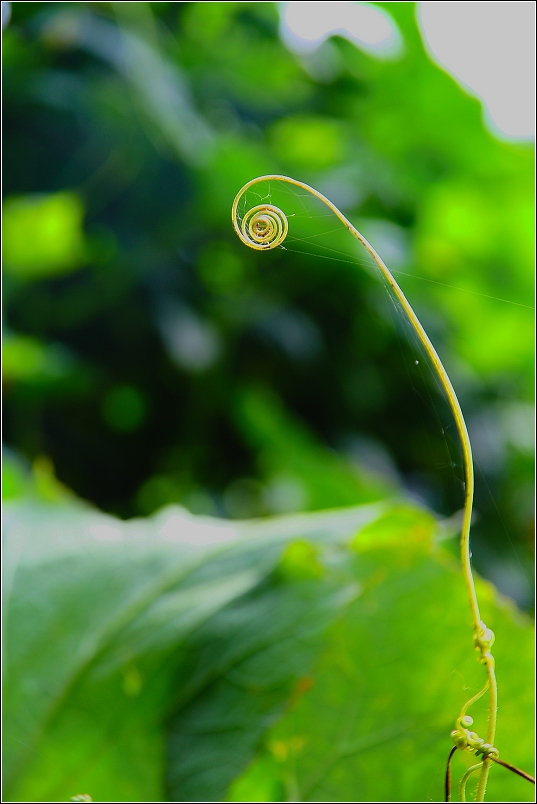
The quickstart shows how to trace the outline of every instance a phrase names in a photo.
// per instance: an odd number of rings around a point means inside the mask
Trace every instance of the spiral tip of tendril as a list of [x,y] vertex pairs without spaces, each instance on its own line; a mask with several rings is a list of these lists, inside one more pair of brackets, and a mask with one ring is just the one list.
[[288,222],[284,213],[277,207],[268,204],[264,204],[253,207],[246,212],[237,231],[242,241],[251,248],[259,250],[269,250],[281,245],[288,233]]
[[456,723],[456,727],[451,733],[451,737],[456,747],[462,750],[473,752],[478,756],[483,756],[483,759],[496,758],[499,756],[499,750],[490,744],[485,742],[476,732],[469,731],[468,727],[473,724],[473,719],[469,716],[465,715],[458,718]]

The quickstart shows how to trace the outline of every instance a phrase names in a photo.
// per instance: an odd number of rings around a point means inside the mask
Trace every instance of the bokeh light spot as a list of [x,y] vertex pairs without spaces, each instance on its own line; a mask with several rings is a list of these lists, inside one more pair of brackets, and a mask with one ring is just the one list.
[[145,398],[141,392],[133,386],[125,384],[114,386],[104,397],[101,404],[101,413],[107,424],[113,429],[128,432],[137,430],[144,420],[147,409]]

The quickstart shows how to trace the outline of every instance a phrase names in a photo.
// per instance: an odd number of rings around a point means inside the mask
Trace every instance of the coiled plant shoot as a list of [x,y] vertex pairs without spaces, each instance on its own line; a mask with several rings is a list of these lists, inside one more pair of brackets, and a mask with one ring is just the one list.
[[[471,444],[462,411],[457,396],[447,373],[431,341],[390,271],[373,247],[328,198],[303,182],[282,175],[268,175],[253,179],[245,184],[234,199],[231,213],[233,226],[240,240],[251,249],[263,251],[282,246],[289,232],[289,221],[284,211],[268,202],[254,205],[245,204],[245,194],[263,182],[275,182],[280,187],[297,188],[314,197],[327,207],[365,249],[376,264],[393,292],[419,341],[430,359],[454,417],[463,452],[464,484],[464,503],[460,542],[462,569],[470,607],[473,629],[473,644],[486,675],[484,687],[463,705],[451,735],[454,745],[449,756],[446,778],[446,800],[450,799],[450,761],[457,749],[477,754],[480,760],[464,774],[460,784],[460,792],[463,801],[466,782],[472,773],[480,771],[476,794],[476,801],[484,801],[489,771],[493,762],[508,766],[499,759],[499,752],[494,746],[498,702],[494,659],[492,653],[494,634],[481,619],[471,565],[470,534],[474,488],[474,476]],[[485,740],[469,730],[474,721],[466,711],[487,692],[488,694],[488,720]],[[531,777],[516,769],[510,768],[532,781]]]

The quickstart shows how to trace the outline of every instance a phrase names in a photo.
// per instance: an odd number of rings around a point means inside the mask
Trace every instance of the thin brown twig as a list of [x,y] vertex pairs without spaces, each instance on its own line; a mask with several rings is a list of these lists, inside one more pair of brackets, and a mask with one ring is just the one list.
[[451,781],[451,771],[450,766],[451,760],[454,754],[457,749],[457,746],[453,746],[451,750],[447,761],[445,781],[445,801],[450,803]]
[[532,783],[535,784],[535,778],[525,772],[514,766],[506,762],[494,757],[490,756],[489,755],[489,759],[496,763],[501,765],[507,769],[513,772]]

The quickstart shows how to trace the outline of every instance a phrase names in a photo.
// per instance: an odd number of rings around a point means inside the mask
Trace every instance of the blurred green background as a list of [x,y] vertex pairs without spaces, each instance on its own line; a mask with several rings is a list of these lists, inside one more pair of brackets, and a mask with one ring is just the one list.
[[442,401],[426,411],[408,374],[410,348],[389,318],[378,312],[383,292],[363,270],[280,251],[273,257],[245,249],[230,227],[230,206],[245,181],[265,173],[285,173],[324,191],[366,234],[395,274],[444,361],[465,412],[476,458],[476,520],[472,536],[476,568],[525,608],[531,608],[533,532],[533,145],[498,141],[483,126],[481,104],[427,58],[416,22],[414,3],[375,3],[389,14],[402,35],[405,49],[399,59],[375,59],[341,37],[328,40],[313,55],[297,56],[279,38],[279,9],[275,3],[12,3],[12,17],[3,35],[4,97],[4,326],[3,357],[5,462],[4,495],[15,496],[25,484],[25,466],[32,462],[40,475],[54,471],[61,482],[102,509],[125,518],[147,514],[175,501],[193,512],[240,518],[349,505],[401,493],[419,497],[441,516],[451,516],[463,505],[458,470],[446,461]]

